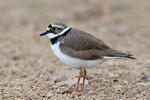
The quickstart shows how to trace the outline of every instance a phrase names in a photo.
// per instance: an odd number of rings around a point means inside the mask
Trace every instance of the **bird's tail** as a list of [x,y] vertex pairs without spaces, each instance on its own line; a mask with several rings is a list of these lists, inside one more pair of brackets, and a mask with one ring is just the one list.
[[137,59],[134,57],[132,56],[134,55],[127,53],[123,53],[115,50],[109,49],[108,48],[107,55],[105,56],[110,57],[121,57],[133,59]]

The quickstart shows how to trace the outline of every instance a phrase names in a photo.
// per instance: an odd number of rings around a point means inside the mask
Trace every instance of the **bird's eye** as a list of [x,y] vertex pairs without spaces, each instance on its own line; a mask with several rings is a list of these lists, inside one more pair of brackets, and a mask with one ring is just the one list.
[[53,32],[55,32],[57,29],[57,27],[51,27],[50,31],[51,30]]

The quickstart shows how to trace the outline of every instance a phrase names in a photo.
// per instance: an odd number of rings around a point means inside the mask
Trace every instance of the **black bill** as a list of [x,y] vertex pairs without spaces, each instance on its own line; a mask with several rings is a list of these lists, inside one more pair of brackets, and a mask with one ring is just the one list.
[[40,36],[43,36],[49,33],[48,31],[41,33]]

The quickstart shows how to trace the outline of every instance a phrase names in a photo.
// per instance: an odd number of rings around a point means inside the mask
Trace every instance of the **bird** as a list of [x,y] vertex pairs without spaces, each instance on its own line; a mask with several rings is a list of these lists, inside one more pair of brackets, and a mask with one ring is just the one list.
[[78,69],[80,70],[79,73],[78,79],[76,85],[76,90],[80,89],[79,88],[80,78],[83,78],[81,86],[81,91],[84,90],[84,85],[87,73],[86,69],[89,68],[91,68],[100,64],[101,64],[106,61],[112,59],[125,58],[136,59],[132,54],[124,53],[117,51],[113,49],[104,43],[104,42],[90,34],[90,33],[85,32],[78,29],[73,28],[63,23],[50,23],[47,28],[45,32],[41,33],[40,36],[42,36],[47,35],[50,40],[50,45],[53,52],[59,60],[66,64],[72,68]]

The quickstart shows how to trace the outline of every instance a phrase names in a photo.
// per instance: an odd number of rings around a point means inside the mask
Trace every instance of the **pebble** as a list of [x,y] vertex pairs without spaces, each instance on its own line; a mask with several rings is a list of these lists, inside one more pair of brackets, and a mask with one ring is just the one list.
[[46,93],[48,94],[45,96],[50,97],[54,94],[50,93]]
[[140,80],[147,80],[148,78],[148,76],[142,76]]
[[137,83],[137,85],[148,86],[150,86],[150,82],[145,82],[141,83]]
[[121,85],[114,85],[113,88],[117,89],[115,90],[120,90],[120,92],[123,88],[123,86]]
[[88,94],[93,94],[93,90],[89,90],[91,91],[87,91]]
[[113,80],[114,84],[115,83],[119,81],[116,79]]
[[13,56],[12,59],[15,60],[19,60],[19,56]]
[[59,87],[57,85],[53,85],[53,86],[51,87],[55,89]]
[[71,87],[65,90],[66,91],[61,92],[61,94],[65,94],[65,93],[69,94],[73,93],[74,90],[73,87]]
[[128,84],[128,81],[125,81],[123,82],[125,86],[126,85]]
[[67,77],[65,76],[59,76],[61,77],[57,77],[55,80],[55,82],[57,82],[66,81],[67,79]]

